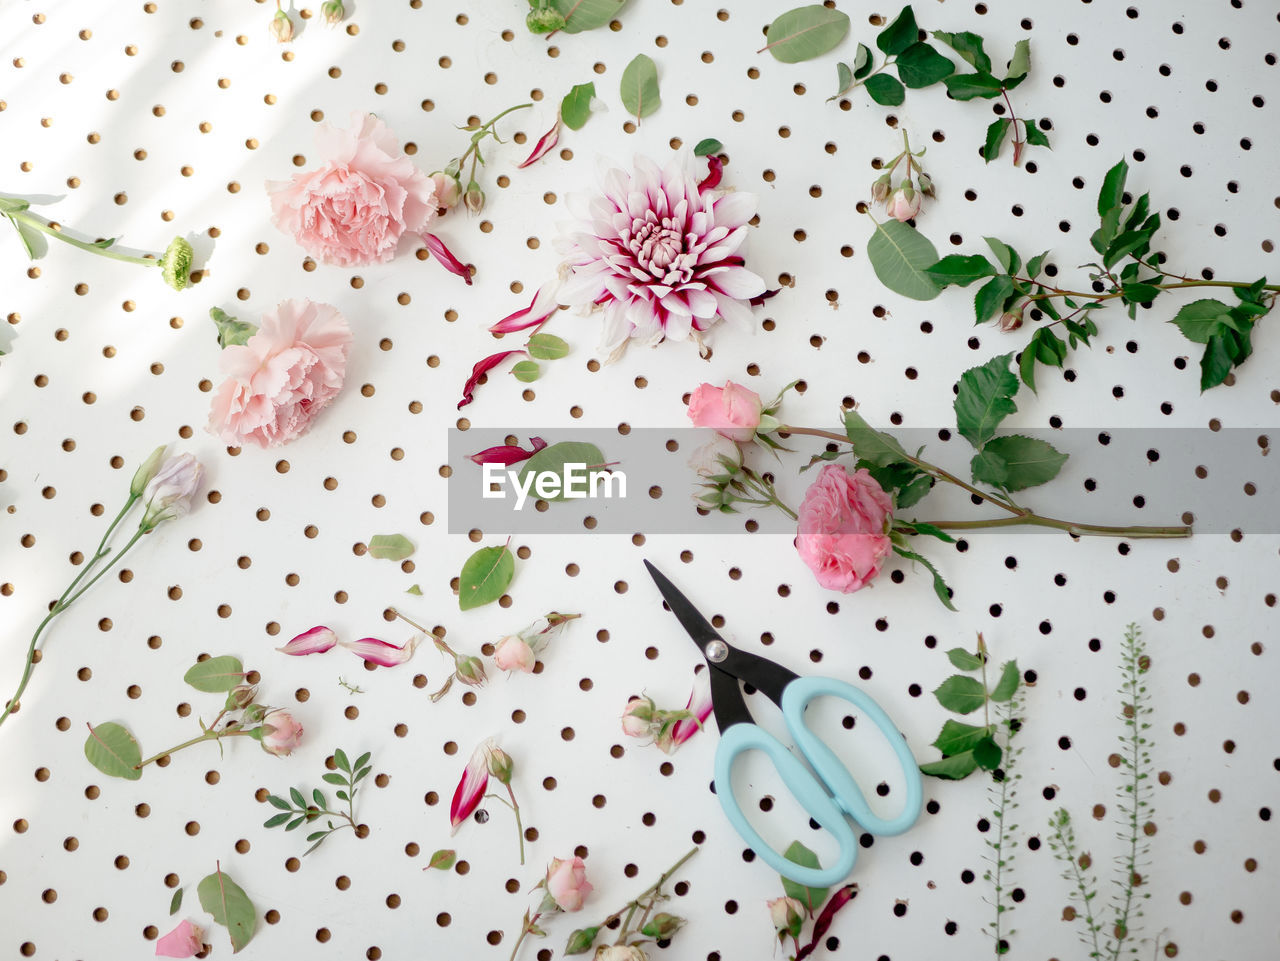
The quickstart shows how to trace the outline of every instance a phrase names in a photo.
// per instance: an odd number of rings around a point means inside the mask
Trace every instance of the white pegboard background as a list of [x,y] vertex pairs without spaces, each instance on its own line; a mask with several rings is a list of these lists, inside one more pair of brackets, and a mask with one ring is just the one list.
[[[943,718],[928,692],[950,671],[941,651],[983,632],[994,652],[1035,671],[1023,744],[1014,957],[1084,957],[1063,912],[1068,891],[1043,840],[1048,813],[1065,803],[1104,872],[1114,828],[1088,816],[1096,803],[1112,807],[1118,641],[1129,620],[1145,627],[1154,666],[1157,824],[1145,933],[1191,958],[1271,959],[1280,940],[1270,903],[1277,864],[1275,710],[1268,688],[1279,538],[1250,533],[1247,501],[1239,507],[1242,536],[1128,544],[1037,535],[968,537],[967,552],[936,551],[962,611],[942,611],[919,573],[846,598],[821,592],[783,537],[701,534],[629,537],[529,536],[508,604],[460,615],[449,583],[475,544],[447,530],[445,428],[472,423],[552,436],[556,426],[682,426],[684,394],[703,381],[739,380],[767,395],[800,376],[809,389],[787,400],[788,421],[829,427],[847,396],[874,422],[946,427],[957,374],[1022,340],[971,325],[963,292],[910,303],[879,286],[863,253],[871,225],[853,211],[907,128],[940,192],[918,223],[941,250],[973,251],[991,234],[1032,253],[1052,247],[1063,278],[1079,279],[1102,172],[1127,155],[1131,187],[1180,215],[1159,238],[1175,269],[1243,280],[1274,273],[1277,11],[1263,3],[918,3],[924,27],[981,32],[996,59],[1029,36],[1033,71],[1014,99],[1020,115],[1052,118],[1054,151],[1028,150],[1024,170],[976,156],[990,105],[950,103],[940,90],[912,91],[902,109],[830,102],[834,57],[790,67],[755,53],[776,3],[631,0],[616,29],[544,40],[526,34],[519,0],[468,8],[435,0],[354,3],[345,33],[308,21],[286,48],[267,37],[268,5],[245,2],[89,4],[7,3],[0,12],[0,191],[63,198],[47,212],[75,228],[157,250],[177,231],[193,237],[208,272],[191,291],[173,293],[153,273],[59,248],[28,266],[14,236],[0,233],[0,315],[8,316],[13,354],[0,360],[0,624],[0,690],[11,691],[30,630],[73,574],[72,552],[91,550],[139,458],[166,440],[199,454],[212,494],[186,519],[150,536],[127,562],[132,580],[107,579],[56,624],[20,712],[0,730],[0,951],[7,957],[110,959],[151,953],[175,884],[188,886],[183,915],[202,920],[191,886],[220,860],[267,915],[245,957],[507,958],[532,885],[549,857],[585,848],[596,893],[582,918],[560,920],[521,956],[558,956],[569,928],[612,912],[702,837],[675,909],[692,919],[664,958],[765,958],[776,876],[749,864],[707,787],[716,737],[697,737],[672,758],[622,739],[616,716],[633,692],[682,703],[695,659],[639,564],[652,557],[707,610],[725,613],[726,635],[796,668],[857,679],[893,714],[921,759]],[[493,376],[460,422],[453,408],[470,364],[493,348],[486,326],[523,303],[556,266],[552,245],[566,192],[590,182],[597,156],[663,155],[709,135],[726,143],[728,182],[761,197],[749,263],[770,282],[795,281],[761,309],[755,336],[717,336],[710,363],[685,344],[629,353],[618,365],[591,370],[597,322],[560,315],[552,327],[575,346],[524,398],[510,377]],[[473,288],[406,253],[393,264],[350,271],[305,265],[305,254],[272,227],[262,183],[310,165],[317,116],[343,124],[353,109],[378,112],[430,172],[463,147],[455,125],[534,98],[502,128],[525,136],[493,153],[483,216],[448,215],[438,232],[478,270]],[[979,957],[990,950],[982,875],[984,785],[928,782],[935,808],[911,833],[864,850],[855,874],[862,892],[833,928],[835,958]],[[1270,428],[1279,396],[1268,323],[1234,385],[1199,395],[1195,357],[1171,326],[1172,296],[1135,321],[1105,311],[1097,346],[1072,360],[1074,381],[1049,375],[1012,424]],[[203,431],[218,355],[206,311],[216,305],[250,319],[296,295],[334,303],[355,331],[346,390],[305,438],[281,450],[228,452]],[[132,783],[105,779],[82,756],[84,722],[122,721],[151,753],[189,736],[214,703],[179,680],[197,653],[235,653],[262,673],[265,696],[295,709],[308,729],[303,749],[280,762],[243,743],[193,749]],[[401,668],[366,672],[348,654],[289,660],[272,648],[316,623],[402,642],[410,632],[383,619],[389,605],[446,630],[451,644],[472,651],[553,608],[584,613],[545,656],[545,671],[430,704],[445,664],[427,648]],[[380,781],[361,801],[368,838],[339,835],[299,865],[300,838],[260,828],[269,811],[255,792],[316,783],[333,747],[370,752]],[[447,802],[472,745],[491,733],[516,757],[530,861],[519,868],[506,809],[448,839]],[[515,171],[567,88],[590,78],[610,110],[560,142],[571,154]],[[616,92],[621,69],[639,51],[658,62],[664,105],[631,133]],[[420,547],[407,573],[352,550],[374,533],[405,531]],[[898,9],[856,6],[845,55]],[[421,872],[427,855],[457,846],[467,873]],[[761,820],[788,835],[783,804]],[[339,674],[369,693],[348,695]]]

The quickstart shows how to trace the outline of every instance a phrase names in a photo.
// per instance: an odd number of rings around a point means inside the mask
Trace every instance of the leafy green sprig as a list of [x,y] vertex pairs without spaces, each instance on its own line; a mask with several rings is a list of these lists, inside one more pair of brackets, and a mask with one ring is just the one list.
[[[1200,363],[1202,391],[1218,385],[1252,354],[1251,336],[1258,320],[1274,308],[1280,285],[1266,283],[1266,277],[1253,282],[1193,278],[1164,268],[1165,254],[1152,251],[1152,241],[1162,222],[1146,192],[1134,200],[1124,191],[1129,167],[1123,159],[1106,173],[1096,204],[1101,223],[1089,240],[1099,259],[1086,264],[1094,290],[1084,291],[1058,287],[1041,278],[1049,251],[1030,257],[1024,269],[1021,256],[1009,245],[995,238],[986,238],[995,261],[982,254],[952,254],[929,264],[913,262],[938,289],[983,281],[974,298],[975,324],[999,318],[1003,329],[1016,329],[1028,311],[1032,320],[1049,319],[1036,330],[1020,355],[1019,370],[1022,381],[1034,391],[1036,365],[1062,368],[1069,352],[1079,346],[1089,346],[1098,329],[1090,313],[1118,301],[1133,319],[1139,306],[1147,308],[1166,291],[1209,287],[1230,288],[1237,302],[1232,305],[1216,299],[1202,299],[1183,306],[1171,321],[1191,342],[1205,345]],[[927,288],[912,291],[900,285],[891,289],[916,299],[933,299]],[[882,282],[889,282],[878,267]]]
[[1009,938],[1015,933],[1014,929],[1005,927],[1005,914],[1013,910],[1016,903],[1006,898],[1005,893],[1010,887],[1009,876],[1015,856],[1017,823],[1010,823],[1012,814],[1019,806],[1016,795],[1021,772],[1015,770],[1015,762],[1023,749],[1013,747],[1013,740],[1022,725],[1020,689],[1016,684],[1014,694],[999,707],[997,724],[1004,736],[1003,764],[992,772],[992,783],[987,787],[996,829],[994,841],[989,837],[984,839],[990,852],[986,859],[989,866],[983,877],[993,888],[995,917],[989,924],[993,937],[995,956],[1001,956],[1009,952]]
[[[987,675],[988,653],[983,637],[979,633],[976,651],[972,653],[958,647],[946,652],[950,663],[963,673],[950,676],[933,692],[942,708],[965,717],[982,710],[983,724],[977,725],[947,719],[933,745],[944,755],[941,760],[920,765],[923,774],[946,779],[962,779],[976,770],[998,771],[1003,761],[1007,767],[1006,747],[1021,723],[1014,723],[1013,710],[1009,710],[1004,721],[991,718],[991,705],[1012,706],[1021,678],[1016,659],[1002,664],[996,685],[990,688]],[[1001,746],[998,739],[1003,731],[1006,746]],[[981,680],[971,675],[981,673]]]
[[[354,811],[354,801],[359,790],[357,786],[371,771],[370,752],[362,753],[353,764],[342,749],[336,749],[333,756],[337,771],[327,771],[322,780],[339,787],[335,794],[337,799],[346,803],[347,811],[330,809],[326,795],[318,788],[312,789],[310,803],[297,787],[289,788],[289,800],[270,793],[265,800],[280,812],[267,819],[262,826],[269,828],[284,826],[286,831],[292,831],[305,824],[310,824],[323,818],[327,826],[308,834],[306,840],[312,844],[304,853],[304,857],[313,852],[334,832],[347,828],[358,829]],[[335,824],[333,818],[341,819],[343,823]]]

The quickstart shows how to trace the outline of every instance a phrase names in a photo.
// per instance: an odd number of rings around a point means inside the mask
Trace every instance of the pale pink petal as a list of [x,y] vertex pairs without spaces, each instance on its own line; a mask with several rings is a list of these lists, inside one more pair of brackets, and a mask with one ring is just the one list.
[[398,666],[410,659],[423,636],[417,633],[404,645],[400,647],[373,637],[362,638],[356,641],[338,641],[339,645],[367,661],[386,667]]
[[334,647],[338,642],[337,636],[330,628],[323,626],[317,626],[296,636],[285,645],[275,649],[286,654],[299,656],[326,652]]
[[179,958],[189,958],[200,952],[203,948],[201,929],[187,920],[183,920],[170,932],[157,940],[155,954],[160,957]]

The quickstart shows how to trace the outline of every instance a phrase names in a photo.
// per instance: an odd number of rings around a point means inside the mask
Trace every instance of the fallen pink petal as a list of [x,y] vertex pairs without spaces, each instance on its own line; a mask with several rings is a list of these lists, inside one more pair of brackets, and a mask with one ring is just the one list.
[[430,233],[422,233],[421,238],[429,251],[447,270],[463,278],[469,287],[472,283],[471,273],[468,266],[459,261],[439,237]]
[[384,667],[391,667],[404,663],[412,657],[422,635],[414,635],[404,646],[397,646],[373,637],[364,638],[351,642],[338,641],[339,645],[354,653],[365,660]]
[[203,950],[202,931],[188,920],[184,920],[168,934],[159,938],[156,945],[155,955],[160,957],[179,958],[190,958]]
[[723,174],[723,163],[717,156],[711,155],[706,158],[708,162],[709,168],[707,176],[698,184],[699,191],[702,192],[716,188],[720,184]]
[[479,381],[480,377],[495,367],[508,357],[514,354],[525,355],[525,351],[521,349],[515,349],[492,354],[482,359],[475,364],[463,388],[463,396],[457,406],[457,410],[473,402],[474,391]]
[[553,126],[539,139],[530,155],[523,162],[518,165],[517,169],[523,169],[535,163],[541,159],[557,145],[561,127],[561,118],[558,112]]
[[459,825],[474,813],[486,791],[489,778],[489,746],[492,739],[487,739],[477,746],[466,766],[451,800],[450,811],[451,830],[455,834]]
[[541,437],[530,437],[530,449],[526,450],[516,445],[504,444],[489,448],[469,456],[470,461],[478,465],[493,463],[508,466],[528,459],[548,445]]
[[338,642],[336,634],[329,628],[325,626],[317,626],[296,636],[285,645],[275,650],[289,655],[300,656],[326,652],[334,647]]
[[691,713],[693,717],[679,722],[673,727],[669,741],[660,738],[658,745],[665,753],[672,753],[682,744],[698,732],[712,712],[712,703],[708,671],[701,671],[695,677],[694,686],[685,709]]
[[494,333],[508,333],[517,332],[543,323],[559,309],[556,294],[557,284],[543,284],[536,293],[530,306],[513,312],[491,326],[489,330]]

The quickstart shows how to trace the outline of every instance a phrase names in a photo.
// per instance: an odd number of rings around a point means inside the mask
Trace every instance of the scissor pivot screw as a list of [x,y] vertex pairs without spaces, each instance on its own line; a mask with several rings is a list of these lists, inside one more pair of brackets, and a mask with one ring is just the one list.
[[728,645],[722,640],[716,639],[707,643],[704,650],[704,653],[707,660],[713,663],[719,663],[723,661],[727,658],[729,651]]

